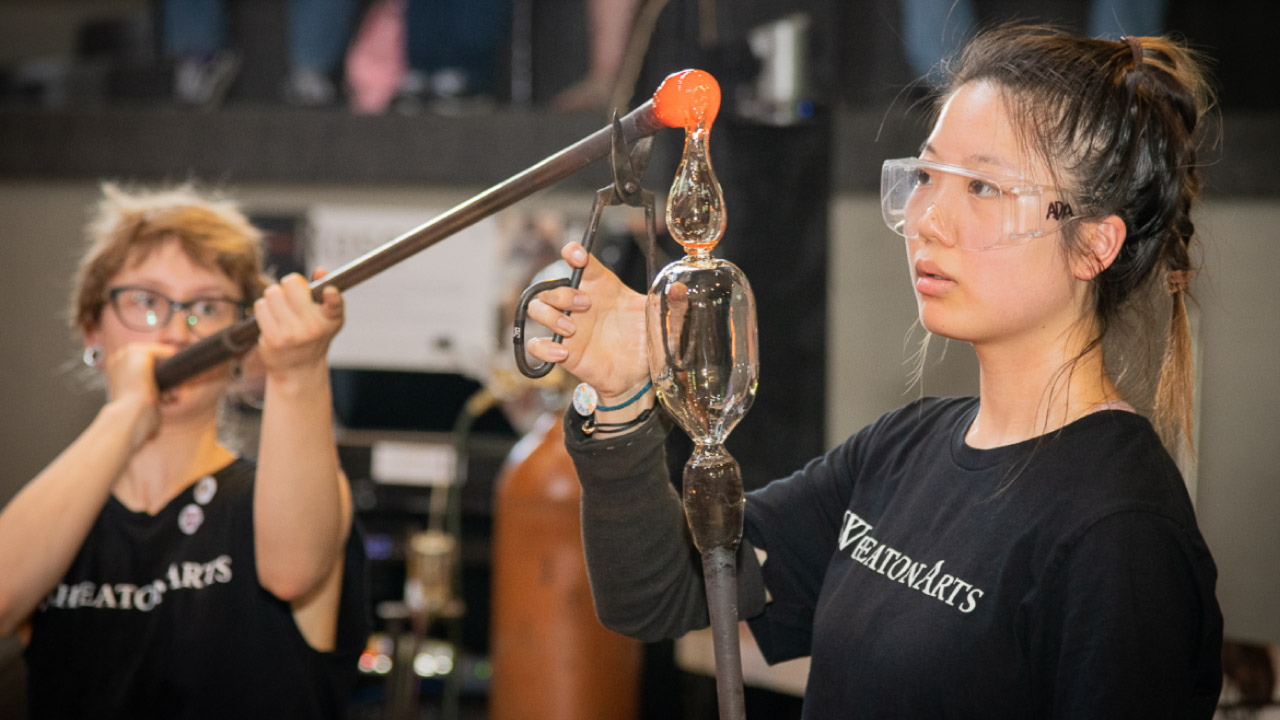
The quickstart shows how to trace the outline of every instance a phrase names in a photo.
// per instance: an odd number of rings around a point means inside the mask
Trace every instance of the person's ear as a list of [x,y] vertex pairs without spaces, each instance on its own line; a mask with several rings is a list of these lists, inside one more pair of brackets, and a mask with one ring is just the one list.
[[1084,234],[1082,248],[1073,265],[1074,275],[1081,280],[1090,281],[1112,264],[1117,256],[1126,238],[1127,229],[1123,220],[1114,214],[1099,221],[1089,223],[1081,230]]

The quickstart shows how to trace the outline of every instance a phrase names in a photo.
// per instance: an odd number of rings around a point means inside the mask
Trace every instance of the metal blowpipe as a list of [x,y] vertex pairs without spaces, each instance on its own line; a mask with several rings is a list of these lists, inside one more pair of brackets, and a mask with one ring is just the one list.
[[[467,200],[433,219],[395,238],[311,283],[312,295],[318,300],[326,286],[346,290],[547,186],[556,183],[611,153],[612,147],[612,124],[599,130]],[[192,344],[156,366],[155,377],[158,387],[163,391],[253,348],[260,331],[256,318],[247,318],[217,333]],[[652,135],[665,126],[654,111],[654,101],[650,99],[620,119],[623,135],[630,143]]]

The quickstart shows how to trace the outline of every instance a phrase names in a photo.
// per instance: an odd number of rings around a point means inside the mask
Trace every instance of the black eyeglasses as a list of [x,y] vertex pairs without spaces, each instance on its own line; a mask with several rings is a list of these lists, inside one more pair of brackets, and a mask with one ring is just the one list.
[[137,331],[153,331],[167,326],[174,314],[180,312],[189,330],[195,335],[203,337],[225,328],[246,316],[248,304],[226,297],[198,297],[185,301],[176,301],[155,290],[136,286],[120,286],[108,290],[108,298],[116,316],[125,327]]

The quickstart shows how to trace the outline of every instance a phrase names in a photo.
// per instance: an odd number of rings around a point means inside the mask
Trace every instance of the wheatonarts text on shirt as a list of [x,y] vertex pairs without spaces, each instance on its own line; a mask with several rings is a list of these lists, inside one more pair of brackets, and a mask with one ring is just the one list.
[[957,609],[964,614],[974,610],[984,591],[949,573],[943,573],[944,560],[939,560],[932,565],[914,560],[903,552],[882,543],[870,534],[873,529],[872,525],[852,511],[846,510],[838,541],[839,550],[846,551],[852,545],[851,556],[853,560],[889,579],[898,582]]
[[39,609],[107,609],[149,611],[162,602],[165,592],[183,590],[201,590],[215,585],[229,583],[232,578],[232,557],[222,555],[209,562],[191,562],[171,563],[163,577],[144,584],[84,581],[72,584],[60,583],[47,597]]

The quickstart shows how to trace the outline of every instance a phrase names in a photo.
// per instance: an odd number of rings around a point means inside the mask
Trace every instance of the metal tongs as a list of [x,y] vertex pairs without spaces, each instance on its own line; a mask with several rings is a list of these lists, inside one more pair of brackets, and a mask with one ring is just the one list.
[[[611,124],[612,149],[610,156],[613,180],[611,184],[596,191],[589,222],[581,242],[585,250],[590,253],[598,231],[599,222],[605,207],[623,205],[644,209],[647,240],[645,249],[647,276],[653,278],[656,271],[656,229],[654,193],[642,186],[640,182],[650,158],[653,136],[646,136],[636,141],[628,152],[619,117],[615,110]],[[584,268],[575,268],[570,277],[544,281],[532,285],[523,292],[515,312],[512,340],[516,363],[521,373],[530,378],[540,378],[550,373],[555,363],[546,362],[530,365],[524,346],[528,306],[535,297],[543,291],[566,286],[577,289],[580,285]],[[564,337],[556,333],[551,340],[559,343]]]

